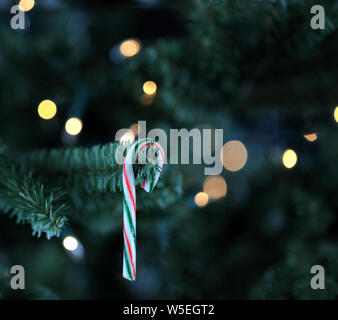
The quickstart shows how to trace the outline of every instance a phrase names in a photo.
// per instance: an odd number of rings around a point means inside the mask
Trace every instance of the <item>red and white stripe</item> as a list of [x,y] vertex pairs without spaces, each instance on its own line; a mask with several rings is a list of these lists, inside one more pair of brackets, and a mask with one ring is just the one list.
[[136,203],[135,180],[133,168],[133,164],[136,162],[140,155],[146,153],[149,147],[155,147],[157,150],[157,164],[159,168],[153,180],[154,181],[146,181],[142,184],[142,188],[147,192],[151,192],[154,188],[160,176],[165,160],[165,156],[164,151],[160,145],[154,140],[146,138],[135,142],[129,149],[123,165],[123,191],[124,195],[123,204],[123,232],[124,242],[123,265],[123,277],[131,281],[136,281]]

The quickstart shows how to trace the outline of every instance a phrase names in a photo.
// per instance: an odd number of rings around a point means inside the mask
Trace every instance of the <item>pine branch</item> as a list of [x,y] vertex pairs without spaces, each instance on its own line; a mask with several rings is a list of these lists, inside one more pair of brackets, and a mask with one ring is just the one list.
[[[53,149],[49,151],[41,151],[29,155],[27,160],[30,166],[34,167],[39,173],[63,186],[69,190],[73,190],[74,187],[84,189],[87,193],[104,192],[109,191],[111,192],[122,191],[122,167],[116,159],[116,152],[121,143],[111,143],[106,145],[89,148],[57,149]],[[153,177],[158,169],[156,165],[148,163],[143,165],[137,164],[134,167],[136,187],[141,185],[144,181]],[[124,157],[118,149],[117,156]],[[121,151],[126,149],[121,147]]]
[[44,186],[40,181],[33,177],[33,172],[23,167],[20,168],[12,163],[8,156],[8,150],[2,145],[0,145],[0,208],[4,213],[8,213],[12,217],[16,217],[17,223],[27,223],[31,225],[33,234],[39,237],[44,232],[49,240],[52,236],[59,236],[64,225],[67,221],[66,213],[67,209],[64,198],[65,193],[61,191],[47,192]]
[[[116,153],[119,143],[113,143],[103,146],[96,146],[92,148],[57,149],[42,151],[23,156],[19,154],[14,155],[0,143],[0,210],[17,219],[17,223],[27,223],[31,225],[34,235],[40,236],[44,232],[49,240],[52,236],[59,236],[64,225],[68,220],[65,214],[70,206],[74,219],[82,220],[85,214],[87,224],[91,224],[91,228],[103,224],[98,221],[98,216],[102,215],[99,220],[104,222],[106,218],[111,219],[110,226],[121,225],[119,220],[117,224],[111,213],[120,214],[122,209],[120,195],[110,195],[107,191],[115,192],[122,189],[122,167],[115,158],[124,156],[120,152]],[[175,170],[163,173],[153,194],[141,197],[138,203],[140,209],[147,210],[157,208],[163,209],[175,203],[182,193],[182,182],[181,177]],[[134,164],[135,181],[136,185],[140,185],[147,179],[152,179],[158,169],[157,164]],[[88,197],[88,193],[96,193],[94,197]],[[61,189],[67,191],[67,199],[65,193]]]
[[59,236],[64,225],[68,220],[65,215],[67,209],[65,204],[62,204],[62,199],[65,194],[64,192],[58,191],[54,193],[45,192],[44,185],[39,182],[34,181],[31,172],[24,174],[22,180],[13,168],[11,174],[6,178],[0,182],[1,186],[0,197],[0,209],[6,213],[10,213],[10,217],[17,217],[17,223],[27,223],[31,225],[33,231],[33,235],[41,236],[41,233],[46,233],[47,238],[49,239],[54,236]]

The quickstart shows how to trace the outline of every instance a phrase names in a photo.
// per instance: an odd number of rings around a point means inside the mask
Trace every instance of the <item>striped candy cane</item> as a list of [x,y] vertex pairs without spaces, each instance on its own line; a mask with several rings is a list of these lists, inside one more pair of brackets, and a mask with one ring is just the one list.
[[141,155],[145,156],[149,147],[155,147],[157,151],[157,162],[159,169],[152,181],[145,181],[142,185],[143,189],[148,192],[152,192],[160,176],[161,171],[164,165],[165,155],[161,146],[154,140],[146,138],[135,142],[129,149],[123,165],[123,191],[124,195],[123,204],[123,230],[124,242],[123,265],[123,277],[131,281],[135,281],[136,277],[136,203],[135,180],[133,168],[133,165]]

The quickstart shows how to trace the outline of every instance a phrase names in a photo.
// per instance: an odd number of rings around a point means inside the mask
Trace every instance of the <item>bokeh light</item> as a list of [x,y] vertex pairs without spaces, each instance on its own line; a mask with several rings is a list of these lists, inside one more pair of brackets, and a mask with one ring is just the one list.
[[33,0],[21,0],[19,3],[19,9],[22,11],[28,12],[29,11],[34,7],[35,3],[35,1]]
[[203,186],[203,191],[207,194],[210,199],[217,199],[225,197],[227,193],[227,185],[225,179],[221,176],[210,176],[205,179]]
[[224,167],[228,170],[234,172],[238,171],[244,167],[247,161],[248,155],[247,150],[243,143],[239,141],[235,140],[226,143],[223,147],[221,153],[221,157],[223,164]]
[[307,141],[312,142],[316,141],[318,137],[317,133],[313,133],[309,134],[304,134],[304,137]]
[[65,129],[68,134],[71,135],[77,135],[82,131],[83,125],[82,121],[78,118],[74,117],[69,119],[68,119],[65,125]]
[[285,167],[289,169],[294,167],[296,165],[297,161],[297,155],[295,151],[291,149],[289,149],[284,152],[282,160]]
[[208,194],[207,194],[203,192],[198,192],[200,193],[197,193],[194,200],[195,200],[195,204],[200,207],[203,207],[207,205],[209,200]]
[[134,134],[135,136],[138,135],[139,131],[139,127],[137,123],[133,123],[135,124],[131,125],[130,129]]
[[64,238],[63,243],[64,248],[69,251],[75,251],[78,247],[78,241],[75,237],[71,236],[68,236]]
[[130,57],[134,56],[139,53],[140,49],[140,44],[137,40],[131,39],[124,41],[120,46],[120,51],[122,55],[126,57]]
[[151,105],[154,99],[152,95],[145,94],[144,93],[141,97],[140,101],[142,105],[147,106]]
[[144,93],[146,93],[148,95],[154,95],[156,94],[157,86],[155,82],[153,81],[148,81],[143,84],[143,89]]
[[135,136],[133,132],[129,131],[127,132],[120,138],[120,142],[123,143],[127,143],[129,142],[130,144],[134,142],[135,138]]
[[48,100],[44,100],[39,104],[38,109],[38,113],[41,118],[47,120],[51,119],[55,116],[57,112],[57,108],[55,103],[53,101],[46,99]]
[[338,105],[335,109],[334,114],[334,118],[337,123],[338,123]]

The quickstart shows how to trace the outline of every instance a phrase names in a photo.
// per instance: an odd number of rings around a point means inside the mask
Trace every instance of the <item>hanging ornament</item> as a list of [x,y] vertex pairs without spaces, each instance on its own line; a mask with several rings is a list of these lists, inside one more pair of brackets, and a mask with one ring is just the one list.
[[165,155],[161,146],[154,140],[146,138],[135,142],[128,150],[123,166],[123,192],[124,196],[123,201],[123,234],[124,240],[123,263],[123,277],[131,281],[136,281],[136,203],[135,180],[133,164],[138,163],[145,163],[149,161],[154,164],[156,163],[158,167],[154,176],[143,182],[142,187],[146,192],[152,192],[160,176],[165,160]]

